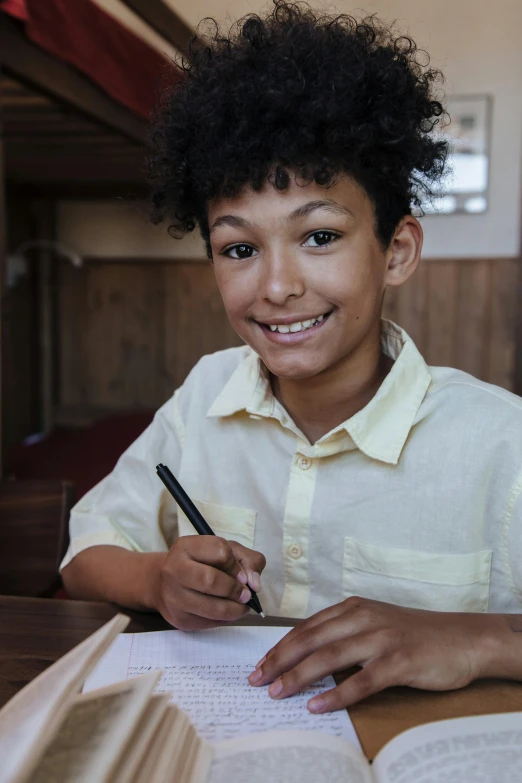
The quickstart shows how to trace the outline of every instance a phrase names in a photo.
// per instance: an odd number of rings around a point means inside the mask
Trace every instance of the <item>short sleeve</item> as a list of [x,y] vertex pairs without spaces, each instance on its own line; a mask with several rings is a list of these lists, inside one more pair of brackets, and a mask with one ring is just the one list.
[[177,514],[176,505],[157,475],[155,468],[158,463],[166,464],[176,474],[180,467],[183,432],[178,407],[178,391],[156,413],[152,423],[122,455],[111,473],[83,497],[73,508],[70,519],[70,546],[60,566],[61,571],[80,551],[96,545],[114,545],[139,552],[166,551],[177,537]]

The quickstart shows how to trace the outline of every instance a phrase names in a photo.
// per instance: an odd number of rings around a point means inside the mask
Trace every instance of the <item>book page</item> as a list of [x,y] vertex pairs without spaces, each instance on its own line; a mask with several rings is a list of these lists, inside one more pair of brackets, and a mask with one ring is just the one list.
[[374,775],[377,783],[445,783],[452,780],[461,783],[516,783],[522,780],[522,712],[460,718],[426,724],[409,730],[391,740],[378,754],[374,763]]
[[54,738],[44,753],[31,777],[31,783],[49,783],[54,780],[63,783],[89,783],[106,780],[116,764],[135,727],[146,708],[157,679],[154,673],[140,678],[77,697]]
[[342,739],[314,732],[289,730],[280,732],[267,732],[239,740],[229,740],[215,746],[208,783],[229,783],[233,781],[247,781],[251,783],[327,783],[373,783],[372,769],[361,751]]
[[25,780],[62,721],[75,694],[79,692],[86,676],[111,643],[129,622],[129,618],[120,613],[34,679],[14,696],[0,711],[0,783],[13,783]]
[[167,710],[169,699],[168,694],[153,694],[141,718],[126,745],[120,757],[116,772],[111,778],[111,783],[127,783],[132,779],[148,750]]
[[173,691],[172,701],[185,711],[203,739],[214,742],[272,729],[313,729],[345,738],[359,746],[355,730],[345,710],[323,715],[312,715],[305,706],[310,697],[335,685],[333,677],[327,677],[305,691],[285,700],[276,701],[269,698],[266,687],[256,688],[249,685],[247,678],[259,659],[291,629],[276,627],[222,627],[204,631],[191,632],[171,631],[121,635],[100,662],[86,682],[85,690],[155,670],[164,670],[158,691]]

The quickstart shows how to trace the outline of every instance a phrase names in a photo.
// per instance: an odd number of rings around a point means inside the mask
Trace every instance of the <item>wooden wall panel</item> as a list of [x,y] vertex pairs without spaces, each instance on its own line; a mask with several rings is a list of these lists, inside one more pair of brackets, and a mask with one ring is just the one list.
[[108,265],[93,265],[88,271],[88,332],[90,340],[97,350],[88,352],[87,382],[94,404],[106,408],[140,408],[158,404],[165,398],[164,335],[163,321],[164,301],[164,267],[157,265],[112,264]]
[[86,415],[113,410],[155,408],[162,404],[183,381],[201,355],[242,343],[229,325],[210,265],[194,263],[129,263],[87,263],[81,270],[63,264],[60,268],[60,408],[69,412],[76,409]]
[[[27,258],[27,274],[20,277],[13,287],[5,287],[5,275],[1,282],[3,287],[2,310],[2,392],[3,447],[5,457],[13,445],[17,444],[27,436],[41,430],[40,401],[40,367],[38,317],[39,304],[38,299],[38,255],[29,251]],[[6,228],[3,233],[0,225],[0,243],[7,240],[6,249],[12,253],[23,241],[38,238],[39,228],[30,191],[26,191],[23,198],[8,189],[6,195]]]
[[444,262],[429,265],[427,279],[427,292],[429,303],[427,311],[428,333],[428,340],[424,354],[429,358],[429,363],[441,366],[455,366],[456,362],[457,293],[458,269],[453,262]]
[[[68,410],[102,412],[157,407],[181,384],[190,370],[203,354],[240,344],[227,319],[215,281],[212,268],[205,263],[121,262],[89,262],[80,270],[64,265],[60,267],[60,405]],[[509,389],[513,388],[517,259],[487,260],[471,261],[455,260],[425,261],[411,280],[401,287],[387,290],[384,314],[404,327],[413,338],[429,364],[454,366]]]
[[457,367],[481,379],[512,390],[514,386],[516,288],[519,261],[514,259],[436,260],[423,261],[415,274],[408,282],[398,289],[388,289],[385,299],[384,314],[401,325],[415,341],[428,363],[432,365]]
[[173,264],[165,267],[165,293],[166,297],[165,318],[165,363],[171,375],[174,389],[181,384],[196,362],[202,355],[236,345],[240,345],[241,341],[232,329],[229,322],[216,284],[213,270],[210,264]]
[[513,258],[491,265],[491,287],[490,291],[491,307],[489,342],[487,349],[487,365],[484,379],[494,384],[513,390],[515,386],[516,321],[516,314],[521,305],[518,301],[519,291],[518,283],[520,262]]
[[87,382],[86,368],[91,354],[98,349],[93,345],[89,346],[91,339],[88,327],[88,285],[89,269],[85,266],[78,269],[69,264],[60,264],[58,276],[59,340],[58,352],[59,356],[59,402],[61,406],[72,407],[80,407],[89,405],[90,392]]
[[492,266],[487,260],[479,260],[469,262],[465,261],[457,266],[458,282],[458,299],[455,341],[455,364],[458,368],[478,377],[483,378],[487,376],[487,360],[489,345],[490,319],[491,311],[490,281]]

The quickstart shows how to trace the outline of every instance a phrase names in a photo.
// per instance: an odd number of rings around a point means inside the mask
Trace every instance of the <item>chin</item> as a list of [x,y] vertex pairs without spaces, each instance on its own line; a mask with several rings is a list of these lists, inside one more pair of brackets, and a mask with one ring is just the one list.
[[300,361],[272,361],[268,358],[261,356],[262,360],[272,374],[283,380],[295,381],[306,380],[311,378],[321,373],[325,368],[324,364],[316,365]]

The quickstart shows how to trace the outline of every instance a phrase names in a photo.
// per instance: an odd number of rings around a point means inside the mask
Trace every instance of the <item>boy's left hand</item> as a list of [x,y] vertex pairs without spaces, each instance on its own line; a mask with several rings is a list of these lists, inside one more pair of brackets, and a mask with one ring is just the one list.
[[502,616],[465,613],[449,613],[405,608],[382,602],[353,597],[328,608],[300,623],[270,650],[249,678],[250,684],[257,686],[271,684],[268,695],[278,699],[292,695],[326,675],[356,666],[363,668],[335,688],[308,701],[310,711],[320,713],[343,708],[387,687],[401,685],[431,690],[447,690],[459,688],[482,676],[488,676],[487,667],[492,652],[505,634]]

